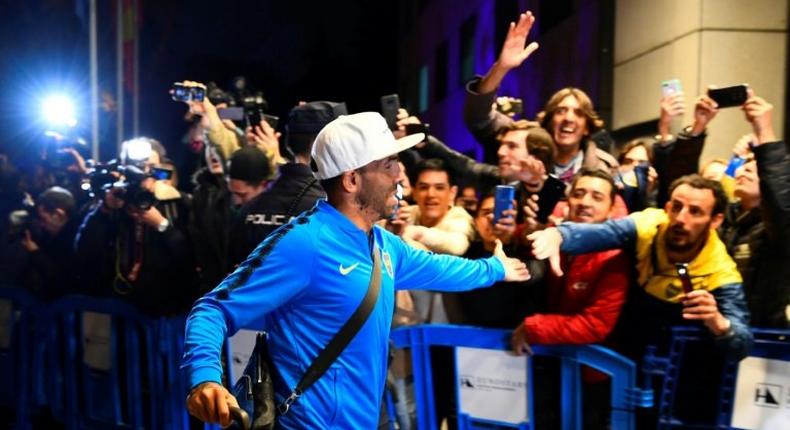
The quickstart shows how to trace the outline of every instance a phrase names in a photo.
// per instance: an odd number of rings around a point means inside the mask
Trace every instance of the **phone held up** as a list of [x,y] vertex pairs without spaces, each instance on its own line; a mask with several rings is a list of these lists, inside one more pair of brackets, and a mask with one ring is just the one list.
[[718,108],[724,108],[744,105],[748,97],[748,84],[741,84],[728,87],[720,88],[713,88],[708,90],[708,96],[718,104]]
[[661,84],[662,96],[665,97],[671,96],[676,94],[682,92],[682,87],[679,79],[676,78],[668,80],[662,81]]
[[385,119],[390,130],[395,130],[397,127],[397,115],[400,108],[400,103],[398,94],[389,94],[381,97],[381,109],[382,115]]
[[513,186],[505,185],[498,185],[495,190],[494,215],[493,221],[495,225],[500,219],[504,217],[503,211],[513,209],[513,200],[515,197],[515,189]]
[[537,220],[542,223],[547,223],[549,218],[558,202],[565,198],[566,184],[556,177],[552,175],[549,175],[539,193],[538,203],[539,209],[537,215]]
[[206,91],[204,87],[194,86],[186,86],[181,83],[175,82],[170,91],[171,96],[174,101],[186,102],[193,101],[198,101],[202,102],[204,100]]

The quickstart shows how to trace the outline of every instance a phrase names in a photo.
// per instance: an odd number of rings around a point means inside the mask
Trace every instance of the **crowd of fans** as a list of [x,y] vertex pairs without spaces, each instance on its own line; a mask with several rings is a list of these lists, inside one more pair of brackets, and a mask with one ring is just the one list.
[[[733,159],[700,160],[707,128],[720,109],[706,93],[696,99],[691,124],[674,137],[669,131],[671,119],[683,116],[684,96],[681,92],[661,98],[658,137],[624,143],[615,155],[591,138],[605,129],[590,99],[580,88],[566,87],[554,93],[534,121],[514,118],[497,110],[496,92],[502,79],[535,51],[538,45],[524,45],[535,17],[524,13],[509,31],[499,57],[485,76],[475,78],[466,85],[464,123],[485,150],[497,153],[498,165],[483,164],[455,151],[433,134],[416,148],[400,155],[402,203],[383,225],[410,245],[435,252],[475,258],[491,256],[497,239],[528,264],[532,278],[522,286],[503,282],[492,288],[457,294],[398,291],[395,324],[452,323],[511,329],[514,353],[528,352],[530,344],[605,344],[639,362],[648,344],[664,345],[671,325],[698,325],[711,339],[711,350],[689,361],[711,385],[696,384],[697,407],[687,413],[690,420],[710,418],[705,399],[717,400],[716,359],[745,357],[753,340],[748,327],[790,328],[790,166],[787,146],[772,130],[772,104],[750,90],[741,110],[753,133],[745,137],[733,136]],[[48,301],[71,293],[115,297],[133,302],[142,311],[156,316],[183,313],[201,295],[214,287],[273,231],[325,196],[309,165],[312,140],[324,125],[348,111],[343,103],[316,101],[293,107],[280,135],[266,118],[257,123],[221,119],[233,99],[215,87],[201,100],[187,100],[190,123],[185,140],[204,160],[195,172],[176,172],[162,144],[148,137],[125,141],[116,163],[86,162],[79,149],[62,143],[57,151],[42,151],[33,161],[0,157],[0,228],[6,240],[0,246],[0,282],[26,288]],[[586,428],[605,428],[606,415],[597,401],[607,398],[607,376],[590,371],[584,374]],[[399,355],[392,366],[398,396],[399,428],[414,428],[413,400],[409,403],[407,358]],[[559,410],[554,396],[536,397],[538,428],[556,428]],[[536,361],[536,385],[548,394],[555,385],[556,363]],[[511,185],[516,189],[513,204],[495,221],[494,186]],[[452,416],[452,393],[446,385],[436,383],[438,418]],[[419,119],[401,109],[394,133],[398,138]],[[452,357],[436,353],[436,367],[447,368]],[[178,179],[191,181],[191,193],[181,192]],[[185,87],[203,87],[200,83],[184,81]]]

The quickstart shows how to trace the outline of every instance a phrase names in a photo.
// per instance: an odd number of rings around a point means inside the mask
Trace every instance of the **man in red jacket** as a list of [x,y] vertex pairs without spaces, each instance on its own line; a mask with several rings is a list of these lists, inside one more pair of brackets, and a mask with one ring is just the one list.
[[[513,331],[512,342],[513,351],[518,355],[530,350],[528,343],[543,344],[579,344],[604,343],[616,324],[629,287],[630,264],[627,256],[618,249],[574,256],[562,254],[561,261],[564,276],[558,277],[551,272],[547,273],[547,313],[537,313],[528,317]],[[605,171],[582,168],[573,181],[568,198],[568,219],[574,222],[597,223],[605,221],[611,216],[621,215],[614,204],[617,191],[613,178]],[[584,367],[585,400],[593,400],[595,404],[585,401],[585,428],[605,427],[609,388],[606,375]]]

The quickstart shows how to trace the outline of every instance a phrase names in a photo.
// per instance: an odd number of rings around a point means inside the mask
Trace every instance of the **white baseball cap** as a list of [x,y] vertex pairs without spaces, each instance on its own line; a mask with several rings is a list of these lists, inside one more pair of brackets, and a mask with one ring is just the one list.
[[355,114],[341,116],[327,124],[318,134],[314,142],[311,153],[314,164],[314,175],[320,180],[332,178],[346,172],[360,168],[374,161],[385,158],[409,148],[425,140],[425,135],[421,133],[410,135],[396,140],[383,117],[378,112],[364,112]]

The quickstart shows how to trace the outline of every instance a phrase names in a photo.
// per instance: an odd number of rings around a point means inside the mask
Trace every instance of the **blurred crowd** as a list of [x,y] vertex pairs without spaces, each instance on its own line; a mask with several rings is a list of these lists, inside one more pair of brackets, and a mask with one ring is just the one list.
[[[669,89],[655,105],[660,114],[655,138],[613,143],[589,96],[581,88],[565,87],[554,93],[534,120],[518,119],[496,95],[501,81],[538,49],[526,40],[535,17],[527,13],[511,26],[498,59],[486,74],[467,82],[463,122],[485,151],[496,154],[497,165],[485,164],[458,152],[436,135],[400,155],[402,200],[382,225],[414,247],[470,258],[491,256],[498,239],[508,251],[528,264],[532,278],[523,285],[503,282],[494,287],[458,294],[398,291],[394,324],[447,323],[513,329],[513,352],[528,353],[530,344],[603,344],[639,361],[648,345],[664,342],[669,326],[696,325],[710,336],[713,352],[694,359],[692,366],[715,369],[713,355],[739,358],[749,353],[752,327],[790,328],[790,167],[787,144],[773,132],[771,99],[781,96],[756,94],[751,87],[732,109],[741,109],[752,134],[730,137],[733,147],[730,159],[700,160],[708,128],[724,105],[708,91],[695,97],[693,112],[684,112],[689,94]],[[161,142],[144,136],[124,142],[116,160],[88,160],[84,146],[63,136],[50,136],[38,151],[21,160],[0,154],[0,231],[0,283],[26,288],[47,301],[72,294],[122,298],[151,315],[184,314],[198,297],[215,287],[271,233],[325,196],[312,172],[310,154],[313,139],[325,124],[348,112],[343,102],[315,101],[295,105],[283,122],[270,115],[261,95],[239,97],[213,86],[185,80],[179,84],[186,107],[184,147],[199,155],[199,165],[179,172]],[[408,390],[410,376],[406,357],[395,357],[391,371],[397,392],[400,428],[413,428],[414,409]],[[391,120],[395,137],[426,130],[418,118],[401,108]],[[454,397],[438,371],[436,386],[438,417],[452,416]],[[585,373],[585,398],[606,400],[606,375]],[[585,428],[605,428],[606,413],[592,400],[585,403]],[[535,383],[551,392],[557,363],[535,361],[546,377],[536,376]],[[548,394],[538,425],[554,429],[559,409]],[[715,375],[712,383],[694,395],[716,400]],[[451,369],[452,356],[437,354],[435,368]],[[705,419],[704,400],[689,417]]]

